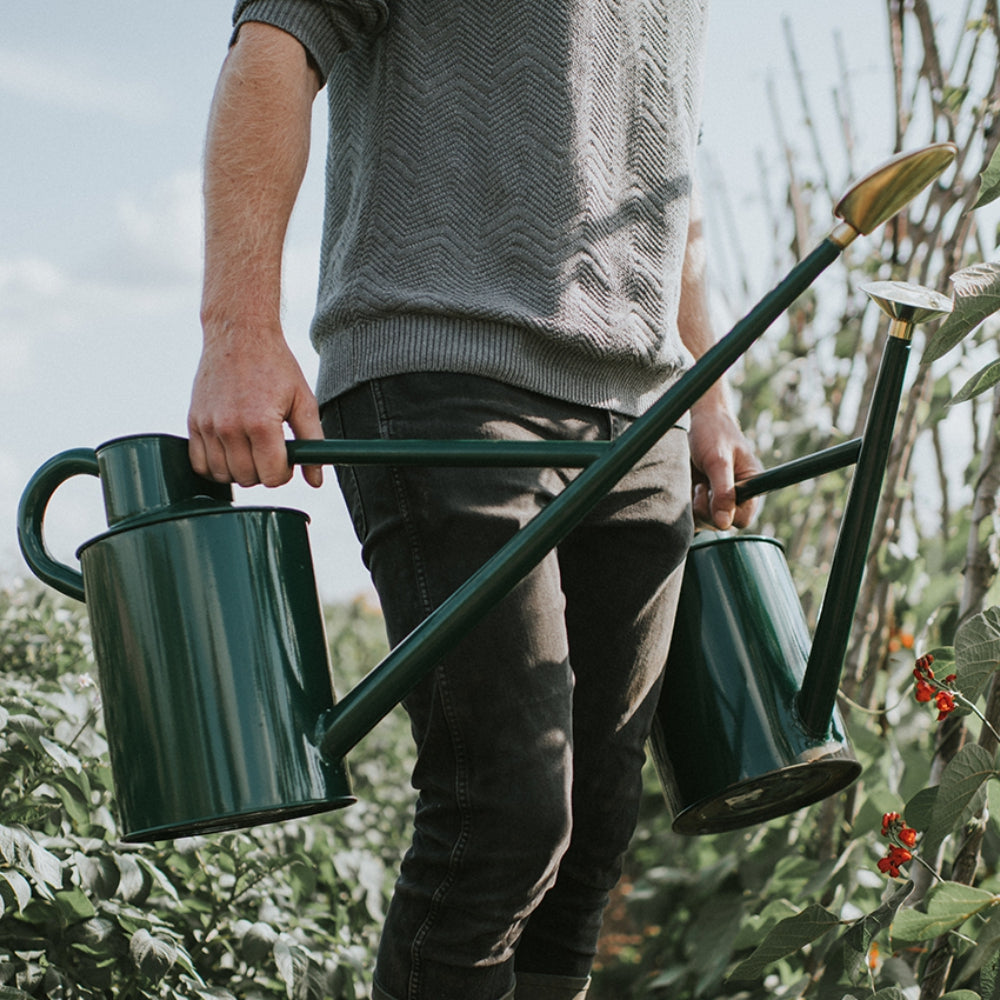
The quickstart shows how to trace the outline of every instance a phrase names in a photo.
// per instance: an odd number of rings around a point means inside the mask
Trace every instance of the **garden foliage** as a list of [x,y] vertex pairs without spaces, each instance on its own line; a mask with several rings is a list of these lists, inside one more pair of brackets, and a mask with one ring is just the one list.
[[[169,998],[179,1000],[298,998],[305,1000],[355,1000],[368,995],[371,961],[395,868],[406,838],[410,806],[408,726],[397,714],[389,717],[371,734],[365,757],[353,772],[360,803],[343,812],[250,830],[153,845],[128,845],[118,841],[110,775],[84,610],[33,587],[0,592],[0,999],[37,998]],[[361,602],[329,610],[331,647],[342,684],[360,677],[385,650],[380,616]]]

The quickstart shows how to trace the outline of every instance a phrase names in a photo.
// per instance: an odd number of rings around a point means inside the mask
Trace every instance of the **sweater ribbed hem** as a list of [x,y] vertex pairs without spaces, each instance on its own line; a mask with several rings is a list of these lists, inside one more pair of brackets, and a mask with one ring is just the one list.
[[486,377],[571,403],[605,409],[636,418],[646,411],[690,364],[690,357],[677,356],[654,368],[643,368],[634,362],[617,362],[506,323],[470,320],[448,320],[433,316],[410,315],[379,320],[315,340],[321,358],[316,392],[320,405],[365,381],[388,376],[420,372],[457,372]]

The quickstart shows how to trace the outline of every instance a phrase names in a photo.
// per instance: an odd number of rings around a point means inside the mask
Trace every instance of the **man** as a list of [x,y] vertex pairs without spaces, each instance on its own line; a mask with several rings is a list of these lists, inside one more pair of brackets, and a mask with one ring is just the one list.
[[[284,424],[298,437],[614,439],[712,342],[704,293],[704,249],[692,196],[704,11],[697,0],[515,0],[502,4],[427,0],[243,0],[211,110],[205,165],[206,257],[202,319],[205,339],[189,417],[191,461],[200,473],[244,485],[287,482]],[[379,1000],[568,1000],[585,996],[603,910],[635,824],[645,739],[658,691],[691,524],[693,464],[695,513],[722,528],[746,524],[753,510],[735,508],[733,482],[757,466],[718,384],[693,408],[689,429],[675,427],[406,700],[417,746],[415,829],[383,930],[372,995]],[[338,473],[395,644],[554,497],[574,473],[565,470],[356,467]],[[311,104],[325,84],[330,104],[327,199],[318,305],[312,333],[322,362],[315,396],[285,344],[280,321],[281,244],[307,160]],[[320,469],[303,470],[319,486]]]

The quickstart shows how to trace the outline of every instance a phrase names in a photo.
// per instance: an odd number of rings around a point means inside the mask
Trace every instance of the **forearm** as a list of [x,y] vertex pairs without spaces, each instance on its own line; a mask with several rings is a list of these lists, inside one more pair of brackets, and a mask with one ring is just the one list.
[[312,104],[321,83],[302,46],[293,36],[265,24],[245,24],[222,69],[210,111],[204,170],[205,226],[205,264],[201,319],[207,338],[240,332],[241,337],[279,329],[281,259],[287,227],[308,161]]
[[[696,360],[715,344],[707,293],[707,251],[699,199],[696,193],[692,198],[692,208],[687,237],[685,257],[682,272],[681,291],[678,313],[678,326],[681,340]],[[695,403],[695,407],[721,407],[728,411],[732,410],[730,396],[724,377],[718,381]]]
[[[201,316],[204,342],[188,416],[190,462],[199,474],[248,486],[258,482],[276,486],[291,477],[284,440],[285,423],[298,438],[320,438],[323,433],[314,396],[283,336],[280,319],[282,253],[287,226],[308,160],[312,102],[321,84],[301,44],[290,35],[264,24],[246,23],[225,60],[212,105],[205,156],[205,267]],[[304,468],[307,481],[320,485],[320,467]]]
[[[734,483],[758,470],[758,464],[748,443],[740,430],[725,378],[721,378],[692,405],[689,438],[694,478],[693,505],[696,518],[723,530],[733,526],[744,527],[751,521],[756,504],[753,500],[736,507]],[[679,330],[684,344],[697,359],[715,344],[709,312],[706,279],[706,247],[697,199],[693,199],[682,279],[682,286],[678,317]]]

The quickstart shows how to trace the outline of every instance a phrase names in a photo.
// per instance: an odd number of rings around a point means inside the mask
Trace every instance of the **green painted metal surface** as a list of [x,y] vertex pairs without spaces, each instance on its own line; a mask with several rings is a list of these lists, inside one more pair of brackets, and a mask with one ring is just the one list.
[[[305,532],[305,516],[293,511],[233,508],[229,490],[195,476],[186,458],[186,441],[163,434],[126,438],[107,443],[92,454],[66,453],[44,466],[28,486],[18,523],[23,552],[38,575],[74,596],[86,596],[93,628],[120,807],[127,839],[148,840],[260,822],[346,804],[352,798],[342,758],[480,618],[564,537],[841,251],[828,239],[801,263],[649,411],[612,444],[567,451],[548,446],[545,460],[586,466],[562,494],[460,588],[338,704],[334,704],[321,617]],[[41,540],[43,509],[62,480],[81,473],[100,476],[110,530],[80,548],[82,575],[52,559]],[[396,460],[489,464],[484,448],[467,443],[408,442]],[[494,449],[497,464],[540,461],[541,450]],[[291,459],[316,462],[320,444],[290,444]]]
[[345,765],[323,758],[318,745],[334,702],[325,634],[308,545],[305,515],[292,510],[248,508],[186,514],[107,533],[82,548],[81,555],[119,809],[128,840],[156,840],[289,818],[353,803]]
[[748,535],[722,535],[706,531],[697,535],[686,564],[679,609],[650,747],[678,833],[712,833],[760,822],[805,806],[842,788],[856,777],[861,769],[849,751],[839,718],[834,714],[821,737],[806,731],[794,707],[812,642],[780,544],[770,538]]
[[[318,601],[304,513],[277,508],[233,508],[230,488],[196,477],[187,459],[187,442],[167,434],[117,439],[93,451],[78,449],[56,457],[36,473],[25,492],[18,521],[23,551],[36,573],[64,592],[87,600],[120,817],[125,840],[148,841],[246,826],[344,806],[354,801],[345,764],[325,758],[319,745],[335,703],[321,608]],[[100,476],[110,530],[80,547],[81,573],[54,560],[43,545],[41,530],[45,506],[62,481],[80,474]]]
[[613,443],[606,453],[583,470],[564,491],[420,624],[361,681],[339,701],[324,743],[324,751],[332,758],[344,757],[415,685],[453,644],[483,618],[586,514],[750,346],[776,317],[839,255],[841,248],[826,238],[690,369],[656,404]]
[[823,732],[834,706],[868,554],[910,351],[910,341],[890,336],[885,344],[862,440],[862,444],[837,538],[837,543],[798,703],[803,724],[813,733]]

